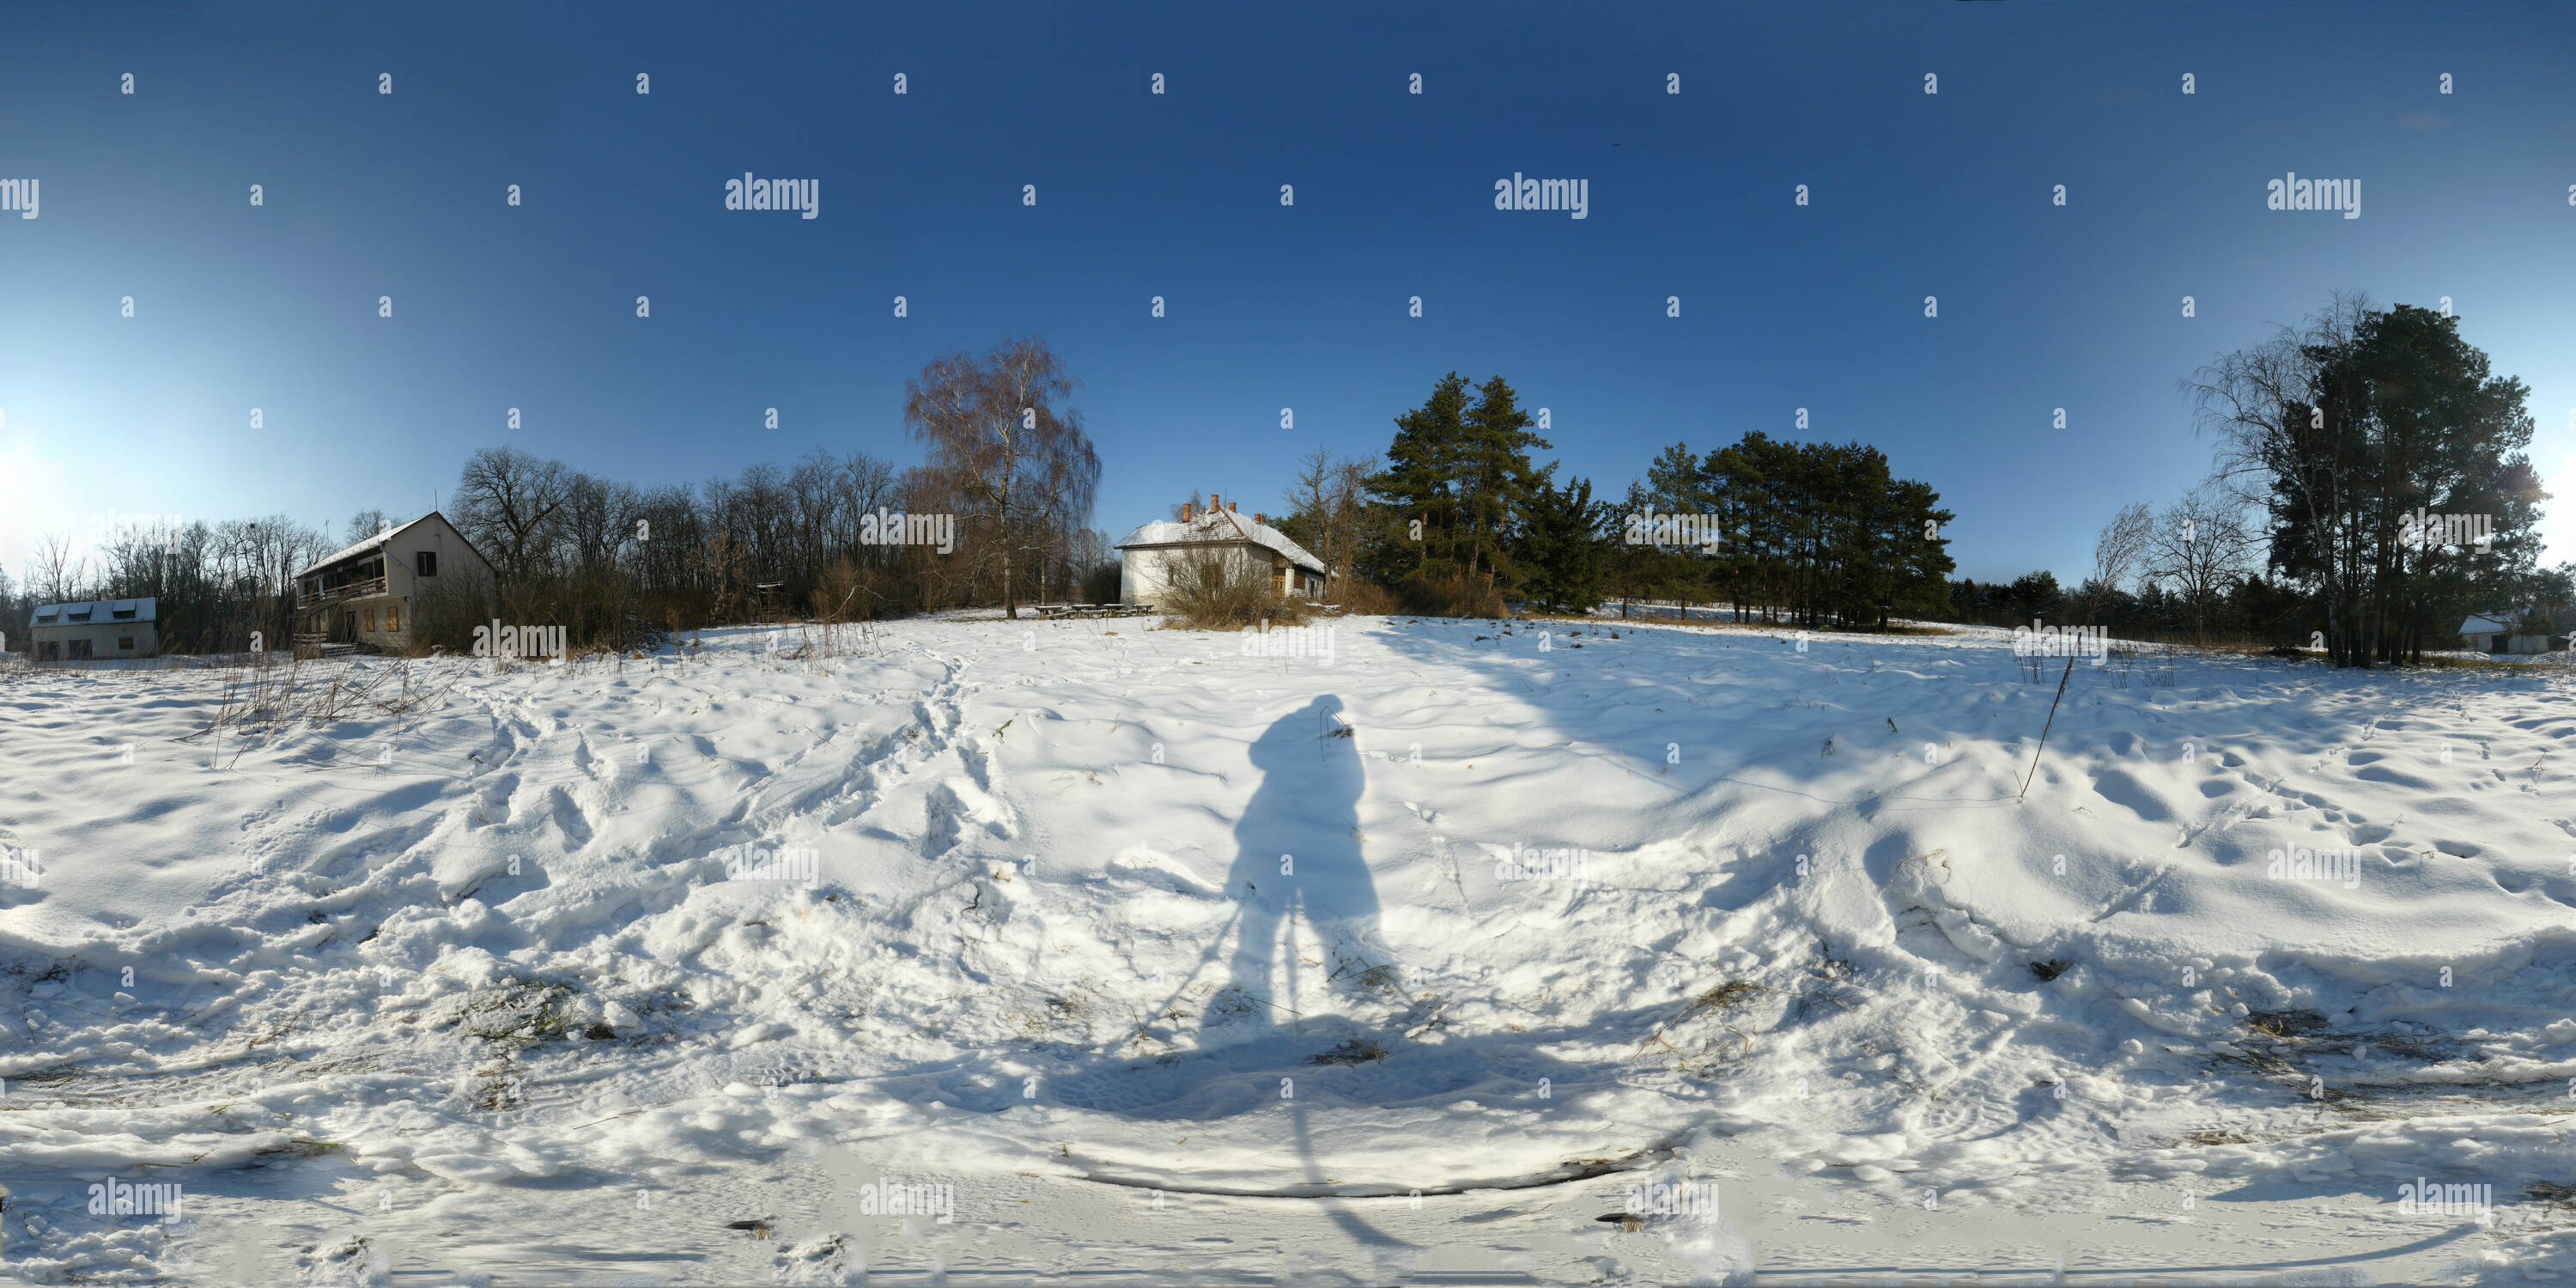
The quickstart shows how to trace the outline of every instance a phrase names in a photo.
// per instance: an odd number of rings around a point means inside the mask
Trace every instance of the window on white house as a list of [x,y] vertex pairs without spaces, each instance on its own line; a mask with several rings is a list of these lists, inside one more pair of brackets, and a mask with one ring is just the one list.
[[118,637],[118,647],[119,651],[129,652],[134,650],[135,644],[134,637]]
[[422,577],[437,576],[437,554],[431,551],[421,551],[416,556],[416,575]]

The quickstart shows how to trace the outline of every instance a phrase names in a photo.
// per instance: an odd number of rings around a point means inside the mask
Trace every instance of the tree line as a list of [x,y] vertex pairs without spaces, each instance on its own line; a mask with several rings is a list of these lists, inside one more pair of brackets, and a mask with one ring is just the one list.
[[[2535,634],[2576,625],[2576,564],[2538,568],[2541,486],[2526,454],[2534,430],[2523,381],[2495,374],[2452,316],[2340,294],[2310,318],[2215,359],[2181,383],[2215,452],[2211,478],[2159,510],[2125,505],[2098,536],[2092,569],[2070,591],[2046,570],[2001,583],[1954,579],[1939,494],[1864,443],[1788,443],[1755,431],[1703,453],[1677,442],[1659,452],[1615,506],[1550,459],[1546,410],[1532,414],[1506,379],[1443,375],[1374,459],[1310,453],[1289,483],[1280,528],[1327,564],[1332,598],[1358,611],[1495,614],[1510,605],[1586,614],[1611,599],[1720,605],[1738,621],[1884,629],[1900,616],[2002,625],[2038,619],[2099,624],[2123,633],[2321,643],[2339,666],[2409,661],[2456,643],[2459,618],[2485,612]],[[752,465],[731,478],[642,490],[507,446],[480,449],[464,465],[449,517],[495,564],[495,586],[414,610],[420,638],[459,647],[488,612],[567,628],[574,642],[626,647],[692,627],[794,612],[833,621],[1046,599],[1114,597],[1116,557],[1090,522],[1101,463],[1068,397],[1079,385],[1038,339],[936,359],[906,386],[905,420],[923,463],[904,468],[862,452]],[[158,597],[170,651],[226,651],[291,633],[295,570],[387,522],[368,510],[338,537],[282,517],[117,532],[80,562],[60,537],[42,541],[22,583],[0,582],[13,624],[37,601]],[[949,516],[954,544],[945,551],[879,530],[894,512]]]
[[[462,649],[488,617],[564,627],[571,646],[643,647],[679,631],[789,614],[839,622],[968,606],[1069,598],[1114,565],[1104,536],[1089,526],[1101,466],[1078,413],[1065,403],[1078,384],[1042,340],[1009,339],[985,353],[937,358],[907,385],[905,423],[924,460],[905,468],[864,452],[815,452],[791,464],[759,463],[702,484],[642,488],[508,446],[483,447],[466,460],[444,514],[494,566],[490,585],[445,575],[421,591],[411,619],[416,643]],[[0,574],[0,594],[14,626],[39,602],[157,596],[168,653],[247,650],[256,631],[268,648],[283,647],[295,629],[295,572],[394,523],[380,511],[363,510],[339,536],[280,517],[112,533],[93,557],[74,558],[67,537],[44,538],[21,587]],[[885,520],[933,515],[928,544],[922,526]]]
[[[905,418],[925,460],[904,469],[864,452],[815,452],[793,465],[755,464],[729,479],[642,491],[506,447],[482,449],[463,467],[451,521],[496,564],[495,598],[511,618],[565,626],[573,640],[639,648],[670,632],[786,614],[839,622],[997,603],[1014,617],[1023,601],[1068,598],[1110,558],[1104,536],[1089,526],[1101,465],[1078,414],[1064,402],[1078,384],[1042,340],[1019,337],[979,355],[957,353],[938,358],[907,384]],[[425,630],[438,643],[477,620],[461,606],[456,611],[420,610]]]
[[2039,618],[2092,622],[2122,633],[2266,641],[2284,647],[2317,645],[2339,667],[2421,661],[2426,650],[2457,649],[2461,622],[2473,614],[2493,615],[2514,633],[2557,634],[2576,624],[2576,564],[2539,567],[2542,488],[2527,454],[2535,427],[2522,380],[2493,373],[2489,357],[2462,338],[2459,317],[2406,304],[2380,310],[2359,294],[2339,293],[2306,319],[2218,357],[2180,383],[2214,449],[2211,477],[2160,511],[2128,505],[2102,530],[2090,575],[2071,593],[2044,571],[2003,583],[1954,582],[1950,595],[1951,619],[1999,625]]
[[329,532],[279,514],[261,518],[179,522],[145,521],[114,525],[97,534],[92,555],[76,555],[67,534],[40,534],[21,580],[0,571],[0,630],[10,634],[12,651],[27,651],[22,632],[37,605],[104,599],[156,598],[156,625],[164,652],[205,653],[247,651],[256,632],[265,647],[284,647],[291,633],[294,572],[340,546]]
[[1884,453],[1862,444],[1791,444],[1756,433],[1700,456],[1682,442],[1663,450],[1618,505],[1594,497],[1592,482],[1534,462],[1531,453],[1552,447],[1508,381],[1498,375],[1476,385],[1453,371],[1437,381],[1424,403],[1399,415],[1382,460],[1339,459],[1321,448],[1307,458],[1288,492],[1283,531],[1326,562],[1338,597],[1355,607],[1422,612],[1496,612],[1508,601],[1549,611],[1588,613],[1611,598],[1728,604],[1738,621],[1886,627],[1892,615],[1930,615],[1943,607],[1950,563],[1941,527],[1953,518],[1927,483],[1894,477]]

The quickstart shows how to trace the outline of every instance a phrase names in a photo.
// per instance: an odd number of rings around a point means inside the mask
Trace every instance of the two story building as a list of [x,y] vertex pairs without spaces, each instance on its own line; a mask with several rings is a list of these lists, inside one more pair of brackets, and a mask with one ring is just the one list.
[[440,513],[433,511],[324,557],[297,574],[297,622],[295,643],[300,651],[350,645],[371,651],[403,652],[412,646],[416,601],[426,592],[461,580],[478,589],[492,584],[493,566]]

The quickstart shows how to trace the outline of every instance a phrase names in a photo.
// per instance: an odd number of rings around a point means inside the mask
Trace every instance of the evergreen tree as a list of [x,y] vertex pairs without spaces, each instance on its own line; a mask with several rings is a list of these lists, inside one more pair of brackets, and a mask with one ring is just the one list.
[[1532,465],[1529,451],[1551,446],[1531,431],[1533,419],[1517,405],[1517,395],[1499,374],[1481,385],[1476,403],[1465,412],[1458,476],[1463,527],[1459,544],[1465,574],[1491,573],[1505,586],[1517,585],[1520,579],[1508,555],[1512,531],[1549,486],[1546,476]]
[[1397,432],[1386,454],[1386,467],[1369,478],[1368,489],[1381,515],[1364,543],[1363,572],[1375,579],[1389,584],[1413,578],[1443,580],[1461,570],[1453,548],[1457,525],[1456,492],[1464,451],[1469,384],[1454,371],[1440,379],[1424,404],[1396,418]]
[[1600,604],[1613,546],[1603,530],[1612,522],[1608,506],[1593,501],[1590,481],[1569,476],[1562,487],[1552,486],[1542,474],[1520,529],[1516,561],[1524,576],[1523,589],[1526,603],[1554,611],[1587,614]]

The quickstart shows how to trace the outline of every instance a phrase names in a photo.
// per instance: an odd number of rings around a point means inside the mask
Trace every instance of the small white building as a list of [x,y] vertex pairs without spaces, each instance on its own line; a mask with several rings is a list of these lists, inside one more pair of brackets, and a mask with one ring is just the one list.
[[435,510],[322,558],[297,574],[297,646],[348,644],[395,652],[407,650],[412,641],[414,603],[421,593],[435,586],[462,581],[477,589],[488,587],[494,574],[490,562]]
[[2467,617],[2459,629],[2468,649],[2481,652],[2498,653],[2507,651],[2507,641],[2511,630],[2510,625],[2490,615],[2478,614]]
[[43,605],[36,608],[30,618],[30,656],[39,661],[152,657],[158,653],[157,599],[151,598]]
[[1298,597],[1313,603],[1323,596],[1329,571],[1321,560],[1269,525],[1258,515],[1247,518],[1212,495],[1208,507],[1200,512],[1185,504],[1181,521],[1154,521],[1139,526],[1115,544],[1121,555],[1121,604],[1152,607],[1168,593],[1175,561],[1198,551],[1216,551],[1264,572],[1281,598]]
[[2494,654],[2516,655],[2539,654],[2562,651],[2570,647],[2570,637],[2565,634],[2516,634],[2507,616],[2498,614],[2476,614],[2465,619],[2459,632],[2472,650]]

